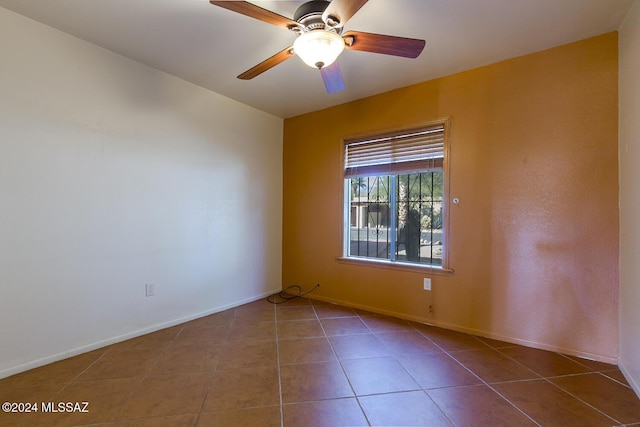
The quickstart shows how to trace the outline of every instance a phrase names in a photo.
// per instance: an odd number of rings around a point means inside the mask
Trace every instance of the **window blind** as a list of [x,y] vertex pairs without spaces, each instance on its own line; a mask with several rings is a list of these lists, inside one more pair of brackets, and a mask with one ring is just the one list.
[[445,136],[443,124],[412,129],[371,137],[349,140],[345,141],[345,178],[408,172],[432,170],[441,170],[443,166]]

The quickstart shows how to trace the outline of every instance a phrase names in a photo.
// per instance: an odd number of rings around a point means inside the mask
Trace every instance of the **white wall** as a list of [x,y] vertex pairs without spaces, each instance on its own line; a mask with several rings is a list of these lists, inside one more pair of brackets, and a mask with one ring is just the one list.
[[619,127],[620,140],[619,144],[620,156],[620,340],[619,365],[639,396],[640,394],[640,264],[638,260],[640,253],[640,81],[640,8],[640,2],[636,0],[621,27],[619,33]]
[[[281,288],[282,154],[282,120],[221,96],[0,8],[0,324],[3,332],[0,347],[0,377],[145,332],[256,299]],[[145,298],[144,283],[154,282],[157,295]]]

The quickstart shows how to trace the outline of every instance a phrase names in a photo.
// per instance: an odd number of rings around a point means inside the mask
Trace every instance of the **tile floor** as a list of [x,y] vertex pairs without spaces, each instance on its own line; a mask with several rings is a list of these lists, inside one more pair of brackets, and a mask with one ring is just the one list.
[[[330,426],[564,426],[640,426],[640,402],[617,367],[454,332],[301,298],[277,306],[262,300],[78,356],[0,380],[0,402],[36,402],[38,413],[0,413],[0,426],[190,426]],[[42,412],[42,402],[89,402],[86,413]]]

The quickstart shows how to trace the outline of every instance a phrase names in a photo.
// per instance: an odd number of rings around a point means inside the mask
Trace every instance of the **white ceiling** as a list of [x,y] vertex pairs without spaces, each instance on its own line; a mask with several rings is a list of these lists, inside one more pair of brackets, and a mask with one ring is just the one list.
[[[26,16],[103,47],[277,116],[286,118],[427,80],[590,37],[617,29],[634,0],[371,0],[346,24],[345,29],[424,39],[428,42],[421,56],[416,60],[355,51],[344,51],[339,60],[347,90],[334,94],[327,94],[318,71],[304,65],[299,58],[292,58],[250,81],[236,80],[237,75],[293,43],[295,35],[288,31],[212,5],[206,0],[0,0],[0,6]],[[290,1],[252,1],[258,5],[290,18],[303,0]]]

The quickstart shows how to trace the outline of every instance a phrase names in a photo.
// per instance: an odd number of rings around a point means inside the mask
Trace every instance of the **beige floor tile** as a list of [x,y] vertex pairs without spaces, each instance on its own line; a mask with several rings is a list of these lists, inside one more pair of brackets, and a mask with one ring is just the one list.
[[200,416],[197,427],[281,427],[281,411],[279,406],[268,406],[270,407],[247,408],[223,411],[203,412]]
[[621,384],[599,373],[567,376],[549,379],[550,381],[583,401],[596,408],[617,421],[622,424],[640,423],[640,401],[631,388]]
[[450,354],[463,365],[483,380],[489,383],[530,379],[539,378],[539,375],[527,368],[493,349],[488,349],[484,350],[475,350],[450,352]]
[[278,344],[279,356],[280,365],[289,364],[323,362],[333,361],[337,360],[333,350],[327,338],[323,337],[311,338],[287,340],[280,340]]
[[127,401],[117,416],[116,420],[127,420],[150,417],[187,414],[196,414],[200,411],[211,376],[198,373],[188,373],[159,376],[150,376],[145,378],[134,393]]
[[212,373],[217,365],[220,348],[216,346],[202,345],[192,344],[194,345],[187,345],[171,347],[164,352],[150,372],[151,375],[157,375],[187,372],[201,372]]
[[382,342],[391,354],[398,356],[412,354],[440,352],[443,351],[435,345],[428,339],[414,330],[414,331],[409,330],[405,331],[399,331],[380,333],[376,333],[375,337]]
[[625,376],[624,375],[620,370],[616,368],[616,370],[606,371],[600,373],[620,383],[629,387],[630,387],[629,383]]
[[[40,413],[31,423],[32,426],[61,427],[107,422],[111,420],[140,383],[141,378],[126,378],[124,379],[112,379],[72,383],[68,385],[47,402],[47,407],[50,412],[45,412],[42,407]],[[57,406],[63,402],[63,411]]]
[[336,336],[328,337],[339,359],[342,360],[377,357],[390,356],[392,352],[373,334],[360,334],[356,335]]
[[445,353],[432,353],[426,354],[400,356],[398,359],[401,364],[407,371],[419,384],[424,389],[428,389],[478,384],[483,383],[480,379]]
[[276,339],[276,321],[268,321],[266,322],[234,322],[231,326],[229,331],[228,340],[230,342],[240,342],[263,341],[271,341]]
[[541,425],[546,426],[581,427],[590,427],[613,426],[617,424],[615,420],[607,417],[586,404],[545,380],[534,380],[530,381],[519,381],[492,385],[498,392],[530,417]]
[[278,321],[277,328],[278,339],[290,339],[303,338],[322,337],[324,336],[324,332],[318,320],[295,320],[291,321]]
[[351,308],[332,304],[325,304],[315,305],[313,306],[318,318],[323,319],[348,318],[358,317],[355,311]]
[[347,360],[342,362],[343,367],[352,386],[357,396],[386,393],[392,393],[404,391],[408,391],[421,390],[420,385],[411,377],[400,363],[395,358],[389,357],[383,358],[374,358]]
[[218,364],[218,369],[232,369],[253,366],[273,366],[277,365],[277,347],[275,341],[259,341],[246,343],[240,342],[228,343],[220,349]]
[[[41,403],[52,401],[56,393],[64,386],[60,385],[36,385],[27,387],[0,388],[0,403],[7,402],[17,404],[9,408],[9,411],[0,411],[0,426],[8,426],[17,427],[34,425],[39,415],[41,408]],[[29,408],[22,409],[16,405],[19,404],[29,404]],[[36,408],[34,413],[33,408],[34,404]],[[31,412],[23,412],[27,410]]]
[[592,371],[602,372],[614,370],[618,369],[616,365],[588,359],[570,355],[564,356],[580,364],[581,364],[588,368]]
[[321,324],[327,336],[363,334],[371,333],[370,330],[359,317],[345,317],[343,318],[333,318],[321,319]]
[[279,307],[276,313],[276,317],[278,321],[301,320],[316,320],[316,313],[311,305],[305,305],[303,306],[283,307]]
[[317,363],[290,365],[283,365],[280,369],[283,403],[288,403],[351,397],[355,396],[352,389],[339,363],[337,362],[324,362],[322,363]]
[[197,414],[183,414],[173,416],[155,417],[133,420],[118,421],[110,423],[91,426],[92,427],[193,427],[197,419]]
[[363,316],[362,319],[367,326],[372,332],[376,332],[380,333],[385,332],[410,331],[415,330],[407,321],[387,316]]
[[591,371],[587,367],[575,362],[568,358],[553,352],[519,346],[514,346],[497,350],[544,377],[574,374],[582,373]]
[[203,411],[223,410],[276,405],[280,404],[278,370],[277,366],[264,366],[260,367],[250,367],[228,370],[216,370],[204,404]]
[[287,404],[283,405],[284,427],[359,427],[370,426],[355,398],[347,398],[345,399],[337,399]]
[[100,379],[106,379],[142,376],[146,374],[155,364],[160,357],[160,351],[146,350],[110,350],[78,377],[78,381],[88,381]]
[[358,399],[368,419],[372,425],[379,426],[424,426],[455,427],[445,415],[431,399],[422,391],[413,391],[415,392],[392,393],[360,397]]
[[476,386],[445,388],[430,390],[426,392],[456,426],[527,427],[536,427],[535,423],[524,414],[495,392],[485,385]]
[[423,334],[442,349],[449,351],[455,351],[479,349],[485,349],[490,347],[478,338],[467,334],[426,325],[415,325],[419,332]]
[[171,347],[188,346],[196,345],[211,346],[215,345],[220,346],[226,342],[231,324],[225,323],[221,324],[199,325],[184,327],[180,334],[175,338],[171,344]]
[[234,322],[256,322],[275,321],[275,308],[272,304],[267,305],[261,304],[249,304],[236,309],[234,317]]

